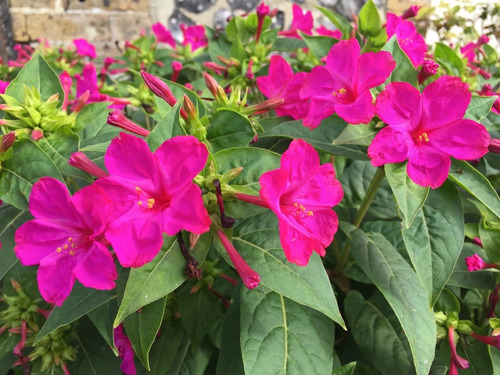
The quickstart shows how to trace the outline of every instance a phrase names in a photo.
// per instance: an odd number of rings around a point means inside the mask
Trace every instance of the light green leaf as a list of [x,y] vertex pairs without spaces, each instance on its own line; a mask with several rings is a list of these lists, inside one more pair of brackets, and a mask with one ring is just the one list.
[[207,128],[207,139],[210,143],[210,148],[212,152],[216,152],[222,150],[232,147],[246,147],[256,135],[249,120],[244,116],[232,110],[225,110],[223,109],[216,112],[210,119],[210,124]]
[[500,219],[500,199],[497,193],[487,178],[474,168],[468,163],[464,161],[452,159],[452,164],[450,170],[449,177],[455,182],[479,200]]
[[483,217],[479,225],[479,236],[482,242],[484,250],[487,255],[489,262],[495,263],[500,262],[500,230],[496,229],[491,229],[485,225],[486,221]]
[[332,370],[334,334],[334,327],[326,317],[316,311],[296,303],[266,288],[260,287],[253,290],[241,289],[241,345],[243,361],[246,374],[257,374],[261,375],[274,374],[330,374]]
[[444,43],[439,42],[435,44],[434,57],[441,67],[442,67],[446,70],[448,74],[461,77],[461,72],[464,66],[463,61],[457,54],[457,53]]
[[409,177],[406,170],[406,163],[401,163],[397,164],[385,164],[385,170],[386,176],[404,218],[405,227],[409,228],[418,212],[424,204],[429,192],[429,188],[422,187],[414,183]]
[[316,8],[322,12],[342,33],[342,39],[349,39],[353,29],[349,21],[347,20],[339,14],[335,12],[325,8],[316,6]]
[[333,45],[339,41],[337,39],[327,36],[311,36],[299,31],[302,38],[307,45],[307,46],[318,60],[326,56],[327,56]]
[[382,21],[379,13],[375,5],[372,0],[368,0],[361,9],[359,13],[359,29],[360,33],[366,36],[377,36],[382,29]]
[[410,347],[416,372],[419,375],[427,375],[433,361],[436,332],[436,328],[433,314],[428,307],[428,296],[425,290],[421,285],[417,276],[411,267],[381,234],[375,233],[368,235],[360,230],[356,230],[351,233],[351,244],[352,254],[363,270],[376,286],[380,290],[395,313],[408,340]]
[[485,118],[490,112],[493,104],[497,98],[497,96],[486,96],[472,95],[471,100],[465,113],[464,118],[473,120],[479,122]]
[[297,51],[298,49],[302,49],[307,47],[306,43],[302,40],[297,38],[288,38],[284,37],[282,38],[278,38],[274,44],[273,47],[273,51]]
[[396,62],[396,66],[386,81],[386,83],[393,82],[406,82],[410,83],[414,87],[418,88],[418,74],[416,70],[411,61],[404,51],[401,49],[397,40],[396,35],[393,35],[381,50],[390,52]]
[[332,144],[336,146],[348,144],[348,145],[352,145],[369,146],[377,133],[378,133],[379,129],[376,129],[373,122],[372,122],[367,125],[347,125],[339,136],[333,140]]
[[159,121],[151,132],[147,137],[146,140],[150,148],[153,152],[166,140],[178,135],[184,135],[186,134],[180,123],[180,119],[179,112],[183,101],[178,101],[172,109],[168,111],[166,115]]

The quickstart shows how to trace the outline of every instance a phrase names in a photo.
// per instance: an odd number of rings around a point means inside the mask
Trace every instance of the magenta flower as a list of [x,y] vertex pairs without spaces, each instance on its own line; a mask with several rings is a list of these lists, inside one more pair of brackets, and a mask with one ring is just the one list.
[[160,43],[168,44],[169,45],[173,48],[175,48],[176,44],[174,39],[171,34],[169,30],[165,28],[165,27],[161,22],[157,22],[159,23],[156,23],[151,26],[152,30],[156,37],[157,42]]
[[472,256],[468,257],[465,258],[465,259],[467,266],[469,272],[476,271],[483,269],[492,268],[499,268],[498,264],[485,262],[478,254],[473,254]]
[[94,59],[98,56],[96,54],[96,50],[95,46],[90,43],[85,39],[81,38],[83,39],[74,39],[73,42],[76,48],[77,52],[78,55],[83,56],[81,57],[87,56],[93,59]]
[[339,182],[335,177],[335,172],[332,165],[328,163],[321,165],[318,154],[313,147],[303,140],[298,139],[293,141],[286,152],[281,156],[281,168],[264,173],[260,178],[260,198],[243,194],[236,194],[239,199],[270,208],[277,215],[279,222],[280,240],[286,256],[289,261],[301,266],[306,266],[313,251],[322,256],[326,255],[325,249],[332,241],[338,226],[338,218],[332,207],[338,204],[343,196],[343,190]]
[[454,337],[454,333],[455,329],[453,326],[448,326],[448,340],[449,342],[451,355],[450,356],[450,366],[449,371],[450,375],[453,374],[458,374],[458,369],[465,369],[469,367],[469,363],[466,359],[459,356],[456,350],[456,345]]
[[472,336],[476,339],[488,345],[490,345],[498,349],[500,349],[500,336],[487,336],[479,335],[473,332],[471,332],[471,336]]
[[473,63],[476,62],[476,51],[479,51],[481,46],[489,42],[489,39],[487,35],[481,35],[483,36],[479,37],[477,42],[473,42],[469,43],[463,47],[460,48],[460,51],[464,57],[468,60],[469,63]]
[[327,56],[326,66],[315,66],[305,79],[300,94],[301,99],[310,99],[310,109],[303,122],[304,126],[312,129],[318,126],[322,120],[336,112],[344,120],[352,124],[368,123],[374,115],[375,110],[370,89],[383,83],[391,73],[396,64],[390,53],[385,51],[375,53],[371,52],[360,55],[360,47],[357,39],[350,39],[341,41],[334,45]]
[[269,67],[269,74],[266,76],[257,77],[257,83],[261,92],[269,99],[284,99],[284,102],[275,109],[278,116],[290,116],[296,119],[304,118],[307,114],[310,105],[305,100],[301,100],[299,95],[300,89],[307,73],[301,72],[294,74],[290,65],[280,55],[272,55]]
[[109,198],[99,186],[93,185],[83,188],[71,197],[65,185],[61,182],[49,177],[43,177],[33,185],[30,197],[29,207],[34,219],[22,224],[15,234],[16,245],[14,250],[23,265],[40,265],[37,278],[41,295],[46,301],[60,306],[71,292],[75,279],[79,280],[84,286],[97,289],[114,289],[117,274],[113,259],[107,247],[107,242],[104,237],[107,221],[111,218],[113,213]]
[[120,368],[121,372],[126,375],[136,375],[137,372],[134,361],[134,351],[130,340],[124,332],[123,328],[123,324],[121,324],[113,330],[114,342],[119,354],[119,357],[122,361]]
[[180,26],[184,37],[183,46],[190,45],[191,53],[200,48],[206,47],[208,44],[208,40],[205,34],[205,30],[203,25],[196,25],[187,27],[186,25],[182,24]]
[[304,13],[303,9],[297,4],[293,4],[292,8],[293,14],[292,22],[289,30],[281,31],[280,30],[279,35],[289,37],[297,38],[301,38],[297,31],[300,31],[308,35],[312,35],[313,23],[313,17],[310,11]]
[[178,136],[165,141],[153,154],[144,140],[122,132],[119,138],[115,138],[109,146],[105,156],[105,164],[110,176],[97,181],[113,201],[120,216],[111,223],[105,235],[111,244],[121,264],[126,267],[139,267],[152,260],[160,250],[162,243],[162,231],[171,236],[183,229],[198,234],[208,231],[211,221],[204,206],[200,188],[191,181],[203,169],[208,157],[208,149],[193,136]]
[[414,66],[417,67],[423,63],[425,54],[427,52],[428,48],[422,35],[419,34],[415,26],[412,22],[399,17],[392,13],[387,13],[387,34],[389,39],[395,34],[398,42],[401,48],[408,56]]
[[135,134],[147,137],[150,133],[150,131],[135,123],[126,117],[122,112],[115,110],[109,114],[107,120],[107,124],[117,127]]
[[479,95],[486,96],[497,96],[497,98],[493,104],[491,110],[492,112],[500,115],[500,93],[498,93],[494,92],[492,87],[491,84],[484,84],[482,88],[478,93]]
[[443,76],[430,84],[424,89],[422,94],[410,84],[403,82],[389,83],[376,99],[376,111],[381,120],[390,125],[381,130],[375,137],[368,149],[368,155],[373,166],[379,166],[389,163],[399,163],[408,160],[407,171],[412,181],[421,186],[436,188],[442,185],[447,177],[451,163],[450,156],[462,160],[478,159],[488,152],[489,135],[484,126],[472,120],[463,118],[471,98],[468,86],[457,77]]
[[0,94],[5,94],[5,92],[10,82],[6,81],[4,81],[0,80]]
[[63,71],[59,76],[60,81],[63,89],[64,94],[64,98],[62,108],[64,110],[68,109],[67,108],[69,97],[70,96],[73,83],[73,81],[70,75],[67,71]]
[[342,32],[339,30],[338,29],[334,30],[329,29],[321,25],[320,27],[315,30],[318,34],[319,35],[323,36],[327,36],[340,40],[342,37]]

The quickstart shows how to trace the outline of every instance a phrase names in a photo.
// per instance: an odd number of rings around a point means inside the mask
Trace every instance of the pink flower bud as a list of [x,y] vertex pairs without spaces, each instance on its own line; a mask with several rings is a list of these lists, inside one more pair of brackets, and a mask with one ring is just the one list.
[[473,332],[471,332],[471,336],[480,341],[488,345],[490,345],[500,349],[500,336],[485,336],[479,335]]
[[468,269],[469,272],[476,271],[483,269],[492,268],[498,268],[498,264],[485,262],[478,254],[474,254],[473,256],[467,257],[465,258]]
[[92,175],[99,178],[108,176],[108,174],[96,164],[92,161],[82,152],[74,152],[68,160],[68,164],[83,171]]
[[44,135],[42,131],[43,130],[38,129],[34,129],[31,133],[30,137],[31,137],[32,140],[37,141],[45,136]]
[[176,104],[177,100],[171,91],[166,83],[159,78],[143,70],[142,69],[141,74],[143,79],[147,86],[152,90],[154,94],[167,102],[170,106],[174,106]]
[[117,127],[138,135],[145,136],[149,135],[150,131],[133,122],[127,118],[119,111],[115,110],[108,115],[107,124]]
[[465,369],[469,367],[469,362],[465,359],[461,357],[457,354],[455,341],[454,338],[454,327],[449,325],[448,330],[448,337],[450,348],[451,354],[450,363],[450,374],[451,372],[451,367],[456,368]]
[[418,75],[418,81],[420,85],[423,82],[428,78],[436,74],[439,67],[439,64],[432,60],[428,59],[423,62],[421,69]]
[[205,72],[203,72],[204,79],[207,87],[214,97],[217,97],[218,93],[217,90],[218,86],[219,86],[217,81],[209,74]]
[[477,42],[477,46],[479,46],[485,44],[489,42],[489,37],[486,35],[481,35],[478,40]]
[[500,139],[497,139],[491,138],[490,141],[488,148],[489,152],[500,154]]
[[177,61],[173,61],[171,65],[172,67],[173,72],[172,75],[172,79],[170,79],[174,82],[177,82],[177,80],[181,71],[183,68],[183,64]]
[[246,74],[246,78],[251,80],[255,78],[253,71],[252,71],[254,59],[250,59],[248,65]]
[[405,11],[401,17],[402,19],[406,19],[416,17],[421,7],[421,6],[416,5],[412,5]]
[[90,96],[90,92],[91,91],[87,90],[78,98],[76,102],[73,106],[73,112],[77,113],[81,111],[87,102]]
[[263,18],[267,15],[269,14],[270,9],[263,1],[258,7],[257,5],[256,11],[258,18],[259,19]]
[[0,153],[4,153],[5,152],[11,147],[15,140],[15,132],[12,131],[1,137],[0,146]]

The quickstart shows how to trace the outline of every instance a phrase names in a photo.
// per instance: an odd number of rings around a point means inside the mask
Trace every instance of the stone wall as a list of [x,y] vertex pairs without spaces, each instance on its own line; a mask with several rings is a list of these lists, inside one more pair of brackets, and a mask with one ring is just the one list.
[[[150,24],[159,21],[169,26],[177,38],[181,37],[179,27],[181,23],[190,24],[201,23],[217,27],[224,27],[229,16],[253,10],[262,0],[9,0],[14,40],[18,42],[32,42],[39,38],[44,38],[54,43],[68,43],[75,38],[86,38],[97,46],[98,50],[110,53],[116,51],[115,42],[137,37],[142,28],[150,32]],[[315,18],[322,23],[326,22],[313,6],[320,5],[334,9],[348,17],[361,7],[365,0],[275,0],[265,2],[272,7],[283,11],[278,14],[277,22],[286,26],[291,22],[292,2],[298,3],[303,9],[313,10]],[[390,11],[400,13],[414,3],[428,3],[429,0],[411,2],[406,0],[374,0],[379,7],[386,7]]]

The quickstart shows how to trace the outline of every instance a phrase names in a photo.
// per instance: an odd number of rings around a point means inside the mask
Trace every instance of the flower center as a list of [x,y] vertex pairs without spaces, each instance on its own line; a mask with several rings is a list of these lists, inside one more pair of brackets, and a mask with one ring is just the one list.
[[343,95],[347,93],[347,90],[344,88],[340,88],[340,89],[333,91],[332,95],[335,97],[340,96],[338,95]]
[[298,219],[303,219],[314,215],[313,211],[309,210],[307,210],[305,206],[296,202],[294,202],[292,206],[285,207],[285,211],[293,216]]
[[169,206],[170,202],[170,198],[167,197],[155,198],[143,191],[140,187],[137,186],[135,187],[137,199],[137,204],[141,209],[146,211],[155,210],[160,210],[165,208]]
[[429,142],[429,138],[427,133],[425,132],[424,132],[419,135],[419,136],[415,138],[415,140],[418,144],[427,143]]
[[83,236],[80,241],[75,241],[73,237],[68,237],[66,241],[60,246],[56,248],[56,252],[66,255],[74,256],[79,254],[85,250],[88,246],[90,241],[88,235]]

